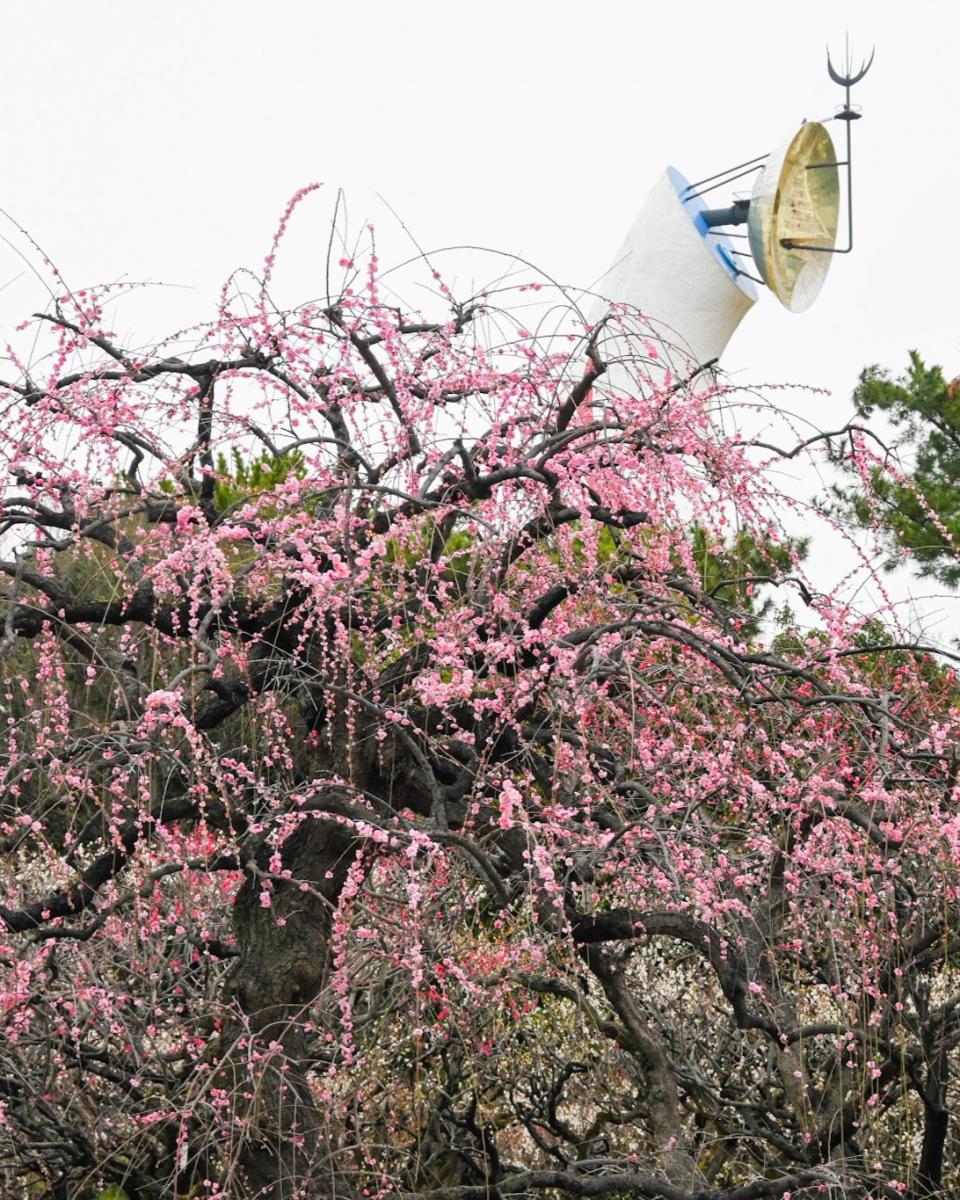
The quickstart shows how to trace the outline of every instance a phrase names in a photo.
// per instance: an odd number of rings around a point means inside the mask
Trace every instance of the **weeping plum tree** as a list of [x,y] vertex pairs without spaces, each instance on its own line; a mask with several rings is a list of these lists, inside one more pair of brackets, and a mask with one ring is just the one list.
[[[424,261],[438,315],[405,310],[383,289],[375,256],[342,259],[325,298],[281,311],[270,298],[277,245],[301,193],[288,210],[252,296],[227,286],[210,325],[146,351],[127,351],[109,327],[110,288],[57,293],[25,330],[31,357],[10,347],[0,438],[10,474],[3,498],[0,1163],[5,1197],[326,1198],[642,1197],[651,1200],[947,1196],[956,1185],[960,813],[956,781],[957,692],[951,670],[919,646],[873,635],[838,598],[816,594],[778,525],[777,452],[720,432],[710,413],[736,397],[666,353],[635,313],[616,308],[591,328],[573,312],[529,330],[509,310],[542,298],[540,280],[458,299]],[[813,609],[811,622],[765,636],[749,606],[751,589],[773,585]]]

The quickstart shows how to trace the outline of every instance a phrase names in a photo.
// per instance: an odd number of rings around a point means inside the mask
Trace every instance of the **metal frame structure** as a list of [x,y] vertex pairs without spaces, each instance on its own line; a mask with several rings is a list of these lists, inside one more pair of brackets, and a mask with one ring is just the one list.
[[[848,254],[853,248],[852,123],[863,115],[850,99],[851,88],[867,74],[874,60],[875,48],[856,70],[852,68],[848,41],[846,48],[845,74],[838,71],[827,48],[827,68],[830,79],[845,89],[844,102],[828,120],[844,121],[846,128],[846,157],[842,160],[835,160],[807,165],[808,170],[846,167],[847,244],[842,247],[813,245],[783,238],[780,243],[786,249],[832,254]],[[769,153],[748,160],[689,185],[680,199],[686,203],[762,169],[768,157]],[[711,233],[716,229],[747,224],[751,201],[740,199],[725,207],[701,210],[699,217]],[[745,257],[753,257],[744,252],[733,252]],[[757,278],[747,272],[740,272],[752,279]],[[726,236],[744,236],[727,233]]]

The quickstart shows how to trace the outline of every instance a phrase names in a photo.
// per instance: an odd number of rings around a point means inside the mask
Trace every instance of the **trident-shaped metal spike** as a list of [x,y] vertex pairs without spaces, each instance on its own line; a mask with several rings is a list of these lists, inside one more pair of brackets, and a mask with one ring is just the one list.
[[869,70],[875,56],[875,46],[872,50],[869,59],[862,63],[858,71],[852,72],[850,55],[849,40],[846,45],[846,61],[845,68],[848,74],[844,75],[839,74],[832,62],[829,47],[827,47],[828,71],[831,79],[839,85],[849,88],[861,80]]

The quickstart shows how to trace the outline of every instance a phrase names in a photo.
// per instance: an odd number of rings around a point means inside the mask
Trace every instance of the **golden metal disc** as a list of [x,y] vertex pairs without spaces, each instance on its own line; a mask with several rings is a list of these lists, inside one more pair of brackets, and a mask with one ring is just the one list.
[[829,268],[836,239],[839,215],[839,181],[833,141],[823,124],[812,122],[805,124],[789,143],[771,154],[754,187],[749,209],[748,230],[750,249],[764,282],[790,311],[801,312],[810,306],[820,291]]

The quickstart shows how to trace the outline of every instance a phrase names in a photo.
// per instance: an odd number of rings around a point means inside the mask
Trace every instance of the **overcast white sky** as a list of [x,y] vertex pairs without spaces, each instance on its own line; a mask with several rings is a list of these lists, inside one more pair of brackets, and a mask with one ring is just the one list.
[[[956,212],[960,181],[957,62],[960,8],[945,2],[668,2],[490,0],[477,4],[416,0],[333,4],[303,0],[44,0],[0,3],[3,170],[0,204],[36,237],[73,286],[124,276],[187,286],[156,301],[157,335],[206,315],[226,274],[235,266],[260,264],[288,195],[310,180],[347,188],[353,214],[374,217],[388,257],[406,249],[395,223],[370,200],[380,191],[425,247],[473,242],[521,254],[564,282],[588,287],[607,267],[646,194],[669,162],[694,179],[772,148],[792,134],[801,119],[830,115],[842,96],[825,72],[825,42],[841,51],[848,30],[857,53],[878,47],[874,68],[855,94],[865,114],[855,130],[856,250],[836,263],[815,307],[792,316],[765,292],[732,341],[723,365],[740,380],[807,383],[832,389],[828,402],[797,395],[791,402],[821,425],[842,422],[858,372],[868,362],[901,368],[913,346],[952,375],[960,372]],[[319,293],[328,209],[318,203],[301,218],[296,266],[308,292]],[[13,250],[0,244],[3,321],[43,302]]]

